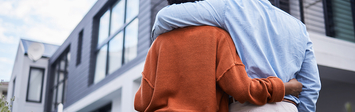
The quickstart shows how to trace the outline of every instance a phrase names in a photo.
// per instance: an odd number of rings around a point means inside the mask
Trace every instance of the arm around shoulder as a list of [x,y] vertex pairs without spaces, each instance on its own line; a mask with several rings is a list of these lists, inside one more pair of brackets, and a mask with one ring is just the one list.
[[204,25],[222,27],[223,29],[224,23],[224,13],[225,3],[221,1],[217,0],[204,0],[206,1],[201,1],[193,3],[174,4],[172,5],[167,6],[160,10],[156,16],[155,22],[152,29],[152,38],[154,39],[161,34],[168,32],[176,28],[180,28],[188,26],[202,26]]
[[262,105],[271,102],[277,102],[282,101],[285,94],[285,89],[284,84],[281,79],[276,77],[260,78],[252,79],[246,74],[245,67],[240,58],[237,54],[235,48],[233,41],[229,38],[223,38],[223,40],[219,42],[218,48],[217,59],[217,70],[216,79],[219,86],[228,94],[232,96],[237,100],[242,103],[247,101],[254,104],[258,105]]

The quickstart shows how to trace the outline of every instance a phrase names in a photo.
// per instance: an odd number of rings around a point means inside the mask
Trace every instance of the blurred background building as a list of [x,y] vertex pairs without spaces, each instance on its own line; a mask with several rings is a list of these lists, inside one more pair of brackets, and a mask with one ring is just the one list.
[[[7,98],[7,94],[8,86],[8,82],[1,82],[0,85],[0,98],[8,99]],[[3,98],[3,96],[4,96],[4,97]]]
[[[29,40],[21,39],[19,45],[16,56],[11,78],[9,84],[7,101],[13,106],[9,109],[15,112],[42,112],[45,104],[44,99],[46,94],[45,90],[47,83],[43,83],[47,81],[48,73],[48,61],[52,55],[57,49],[59,46]],[[33,59],[29,57],[29,50],[30,46],[36,44],[42,45],[43,52],[38,59],[34,61]],[[12,102],[10,99],[15,96],[16,101]]]
[[[141,75],[148,50],[152,42],[150,39],[151,28],[154,22],[156,13],[162,8],[168,5],[166,0],[98,0],[96,3],[72,32],[64,43],[53,51],[55,53],[43,57],[35,62],[29,60],[26,56],[26,43],[32,42],[28,40],[21,40],[18,51],[16,60],[8,89],[9,95],[16,96],[13,112],[42,112],[57,112],[59,103],[63,104],[65,112],[129,112],[134,111],[133,105],[135,93],[139,87],[141,79]],[[322,84],[322,88],[317,105],[317,112],[324,112],[345,111],[344,104],[347,102],[355,103],[355,38],[354,34],[355,12],[355,0],[268,0],[273,4],[306,24],[310,37],[313,41]],[[39,83],[32,80],[41,80],[44,82]]]

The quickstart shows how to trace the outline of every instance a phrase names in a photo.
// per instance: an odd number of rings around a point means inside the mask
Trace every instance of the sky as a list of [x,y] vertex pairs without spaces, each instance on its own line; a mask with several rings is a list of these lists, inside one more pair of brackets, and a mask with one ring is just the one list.
[[25,39],[37,41],[57,45],[61,45],[85,15],[96,2],[98,0],[0,0],[0,80],[6,81],[10,80],[20,39]]

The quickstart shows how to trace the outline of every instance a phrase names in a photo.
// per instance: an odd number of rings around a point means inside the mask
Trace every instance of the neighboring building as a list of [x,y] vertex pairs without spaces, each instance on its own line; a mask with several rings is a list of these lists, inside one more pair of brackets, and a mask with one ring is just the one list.
[[[32,103],[25,100],[28,77],[30,62],[25,56],[18,54],[25,54],[21,43],[19,48],[12,77],[10,82],[9,89],[13,87],[13,82],[22,82],[17,84],[15,89],[9,90],[9,95],[13,96],[12,91],[15,91],[15,103],[18,101],[14,108],[14,112],[25,112],[35,108],[45,112],[56,112],[59,103],[63,103],[65,112],[86,112],[90,111],[97,112],[130,112],[134,111],[133,103],[135,93],[139,87],[141,79],[141,74],[147,53],[151,43],[150,37],[151,29],[157,12],[167,4],[166,0],[98,0],[96,3],[72,32],[67,39],[50,58],[48,64],[46,58],[35,63],[44,70],[43,100],[39,103]],[[322,88],[317,105],[317,111],[323,112],[343,111],[345,102],[350,102],[355,103],[355,40],[354,31],[355,10],[354,0],[310,0],[301,2],[297,0],[270,0],[272,4],[281,8],[281,9],[299,19],[303,19],[308,29],[310,37],[313,41],[322,83]],[[16,106],[20,104],[27,108],[26,111],[16,110]],[[15,75],[23,75],[21,78]],[[23,59],[27,59],[25,64]],[[30,106],[33,108],[28,108],[25,106]]]
[[7,100],[7,97],[8,85],[9,82],[0,82],[0,98],[3,98],[2,96],[4,95],[4,99]]
[[[11,78],[9,83],[8,90],[8,94],[7,101],[13,106],[9,109],[15,112],[43,112],[45,102],[44,101],[46,83],[43,83],[47,80],[48,66],[49,59],[59,46],[43,43],[44,50],[43,54],[39,60],[35,61],[31,60],[28,55],[28,49],[31,44],[36,43],[41,43],[29,40],[21,39],[19,45],[16,56]],[[15,96],[15,101],[11,103],[10,99]]]

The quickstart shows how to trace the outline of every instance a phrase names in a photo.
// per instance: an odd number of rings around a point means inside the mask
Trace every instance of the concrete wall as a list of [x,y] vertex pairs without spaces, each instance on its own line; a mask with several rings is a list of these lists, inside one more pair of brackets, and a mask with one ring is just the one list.
[[106,84],[100,88],[90,93],[86,96],[82,98],[75,103],[71,105],[64,109],[64,112],[76,112],[74,111],[82,112],[86,112],[91,111],[112,102],[112,112],[134,112],[133,102],[134,100],[134,96],[139,87],[141,78],[141,71],[143,70],[144,62],[143,62],[138,65],[130,69],[119,77],[118,77]]

